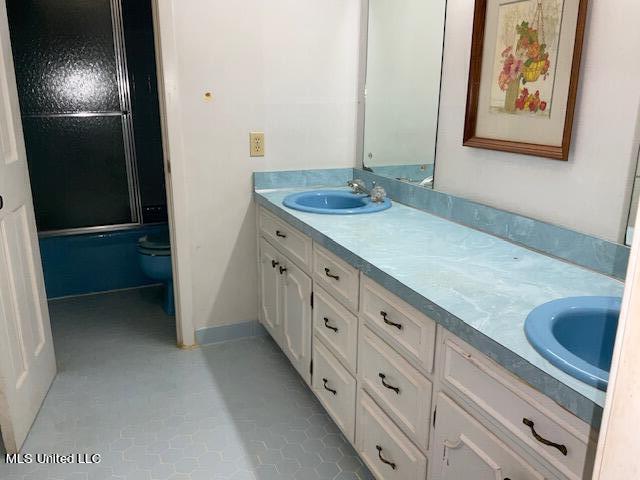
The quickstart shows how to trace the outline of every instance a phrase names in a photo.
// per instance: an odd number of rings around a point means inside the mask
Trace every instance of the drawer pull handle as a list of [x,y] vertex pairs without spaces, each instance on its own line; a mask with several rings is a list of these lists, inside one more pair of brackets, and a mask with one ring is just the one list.
[[326,317],[323,318],[323,320],[326,328],[332,330],[336,333],[338,332],[338,328],[333,326],[329,325],[329,319]]
[[338,394],[337,393],[337,391],[327,386],[328,380],[329,379],[323,378],[323,381],[324,389],[330,392],[334,395]]
[[396,468],[396,464],[393,462],[387,460],[382,456],[382,452],[383,448],[379,445],[376,445],[376,449],[378,450],[378,455],[381,462],[387,465],[389,465],[394,471]]
[[381,315],[385,324],[396,327],[398,330],[402,330],[402,325],[398,323],[393,322],[387,318],[388,314],[386,312],[382,311],[380,311],[380,315]]
[[287,271],[287,268],[282,266],[280,266],[279,269],[280,274],[282,275],[283,273]]
[[283,238],[287,238],[287,235],[282,233],[280,230],[276,230],[276,236]]
[[330,269],[325,267],[324,269],[325,273],[326,276],[334,279],[338,281],[339,281],[340,278],[339,275],[335,275],[330,273]]
[[523,423],[530,428],[532,434],[536,440],[545,445],[553,447],[557,449],[566,457],[568,453],[567,447],[564,445],[555,443],[544,438],[537,433],[534,428],[534,422],[527,418],[523,418]]
[[274,260],[271,261],[272,268],[276,268],[277,264],[278,266],[279,264],[280,263]]
[[382,385],[387,388],[391,390],[395,391],[395,393],[399,395],[400,391],[399,387],[396,387],[389,384],[385,381],[386,377],[386,375],[382,373],[378,373],[381,380]]

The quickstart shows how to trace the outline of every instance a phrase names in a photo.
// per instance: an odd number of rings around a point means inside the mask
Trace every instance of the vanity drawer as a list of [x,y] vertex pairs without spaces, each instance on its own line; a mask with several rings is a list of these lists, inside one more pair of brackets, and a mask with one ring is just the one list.
[[376,335],[366,327],[361,332],[359,349],[359,379],[362,386],[403,430],[426,452],[428,445],[431,411],[432,385],[430,381]]
[[313,270],[314,278],[320,282],[329,292],[351,310],[355,312],[358,308],[359,280],[359,271],[325,249],[315,244],[313,251]]
[[312,239],[308,237],[270,213],[265,209],[261,207],[259,211],[259,227],[262,235],[270,241],[274,245],[286,254],[296,263],[302,268],[308,272],[311,270],[312,256]]
[[[443,383],[469,400],[487,414],[496,425],[507,430],[549,464],[568,478],[577,480],[591,477],[592,456],[595,451],[595,445],[590,443],[591,430],[589,426],[556,404],[552,400],[529,387],[479,352],[451,335],[445,333],[443,341]],[[566,454],[556,447],[545,445],[535,438],[534,431],[540,436],[566,448]]]
[[380,335],[411,361],[428,373],[432,372],[435,346],[436,326],[435,322],[370,279],[363,275],[361,298],[361,317],[366,325]]
[[437,421],[434,438],[434,451],[439,453],[432,458],[431,480],[456,479],[481,479],[545,480],[557,479],[542,468],[538,464],[522,457],[511,448],[511,442],[506,443],[494,435],[444,394],[439,394],[437,401]]
[[378,480],[422,480],[426,479],[427,459],[386,415],[362,389],[359,393],[359,399],[357,415],[356,448],[358,453]]
[[327,411],[341,429],[350,442],[354,442],[356,392],[356,380],[338,361],[329,350],[316,339],[313,341],[313,377],[312,386],[316,395]]
[[314,291],[314,298],[313,321],[315,335],[323,341],[328,348],[351,372],[355,374],[356,368],[358,320],[356,316],[351,313],[330,296],[326,291],[316,284]]

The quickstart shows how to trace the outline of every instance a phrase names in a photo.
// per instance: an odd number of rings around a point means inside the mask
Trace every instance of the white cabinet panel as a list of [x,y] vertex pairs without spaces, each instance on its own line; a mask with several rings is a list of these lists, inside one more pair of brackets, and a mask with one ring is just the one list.
[[332,295],[352,311],[357,312],[358,308],[359,286],[359,271],[325,249],[315,243],[313,251],[313,271],[314,279],[321,283]]
[[417,366],[427,373],[431,373],[433,369],[436,329],[436,323],[414,308],[367,277],[363,276],[361,297],[360,316],[364,323],[386,340]]
[[367,327],[363,327],[360,337],[359,352],[359,369],[358,376],[362,386],[391,417],[425,452],[428,448],[429,430],[431,414],[431,405],[432,385],[430,381],[383,341]]
[[265,328],[276,342],[281,346],[282,338],[282,333],[280,320],[281,300],[281,286],[280,277],[278,269],[282,255],[278,252],[267,242],[261,238],[260,243],[260,321]]
[[354,443],[356,391],[356,380],[338,361],[328,349],[315,338],[313,347],[314,355],[313,389],[320,401],[350,442]]
[[260,207],[258,221],[261,234],[301,267],[307,271],[311,270],[312,244],[312,239],[297,230],[270,213],[262,207]]
[[311,328],[312,316],[311,303],[312,283],[311,278],[293,263],[283,258],[278,270],[282,277],[282,313],[281,317],[282,327],[282,343],[281,347],[293,365],[309,385],[311,380],[310,368],[311,358]]
[[355,374],[356,366],[358,321],[356,316],[351,313],[334,299],[316,283],[314,287],[314,298],[313,321],[315,336],[321,339],[329,349],[351,372]]
[[311,300],[312,284],[311,278],[284,255],[279,252],[266,240],[260,239],[260,321],[277,343],[306,382],[310,384],[311,378],[310,372],[311,356],[312,318]]
[[[522,442],[570,479],[577,480],[591,476],[589,456],[595,447],[590,440],[591,432],[588,426],[541,394],[514,377],[482,354],[452,335],[445,333],[443,343],[443,354],[442,375],[443,383],[476,405],[490,416],[497,424],[511,432]],[[558,445],[556,446],[546,445],[537,439],[533,432]]]
[[464,479],[483,480],[541,480],[554,478],[539,471],[514,452],[504,443],[442,393],[438,397],[437,416],[431,474],[431,480],[460,480]]
[[360,390],[357,411],[356,448],[358,453],[378,480],[424,480],[426,476],[427,464],[426,458],[385,414],[365,392]]

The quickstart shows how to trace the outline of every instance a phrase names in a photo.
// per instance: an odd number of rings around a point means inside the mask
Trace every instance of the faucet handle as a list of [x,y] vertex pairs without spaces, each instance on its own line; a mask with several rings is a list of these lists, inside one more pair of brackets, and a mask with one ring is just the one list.
[[379,186],[375,186],[370,190],[370,195],[372,202],[376,203],[380,203],[384,201],[387,195],[385,190],[383,187]]

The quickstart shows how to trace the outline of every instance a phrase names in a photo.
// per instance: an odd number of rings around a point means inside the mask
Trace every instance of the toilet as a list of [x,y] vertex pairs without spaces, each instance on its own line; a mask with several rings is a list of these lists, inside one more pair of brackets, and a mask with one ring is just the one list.
[[145,275],[154,280],[164,283],[165,287],[163,309],[169,315],[175,315],[175,311],[170,243],[168,232],[160,234],[150,234],[140,238],[137,247],[140,266]]

